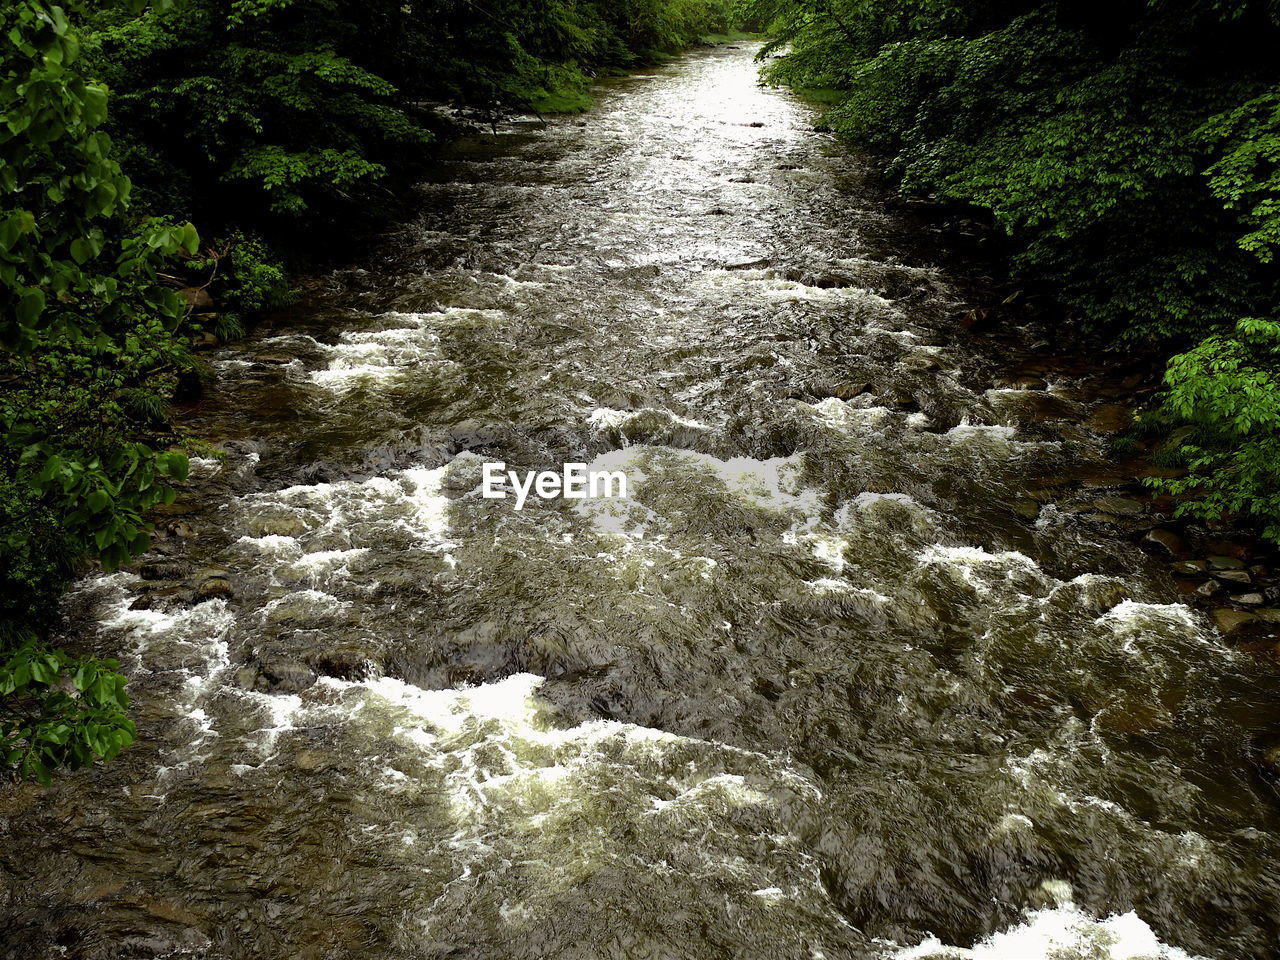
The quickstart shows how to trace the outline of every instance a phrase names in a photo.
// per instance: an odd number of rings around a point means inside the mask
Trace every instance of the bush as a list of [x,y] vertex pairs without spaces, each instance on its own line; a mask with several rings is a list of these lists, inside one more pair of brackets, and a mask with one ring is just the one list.
[[177,332],[183,313],[180,298],[157,282],[157,267],[169,257],[194,250],[199,240],[190,224],[132,220],[128,214],[131,185],[111,156],[111,143],[100,128],[106,116],[107,91],[82,73],[77,36],[62,9],[38,0],[22,0],[0,15],[0,113],[7,121],[0,129],[0,344],[0,534],[0,764],[44,779],[59,764],[79,765],[112,756],[132,739],[133,727],[125,717],[123,683],[113,662],[79,658],[48,646],[48,628],[59,593],[80,557],[94,557],[111,570],[149,546],[144,512],[173,493],[163,481],[186,477],[187,457],[143,442],[169,431],[153,421],[161,394],[188,357]]

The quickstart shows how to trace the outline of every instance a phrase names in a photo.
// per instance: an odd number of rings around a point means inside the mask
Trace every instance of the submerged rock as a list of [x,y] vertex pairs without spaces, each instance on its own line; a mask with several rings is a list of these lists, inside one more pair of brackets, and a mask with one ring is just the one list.
[[272,692],[293,693],[300,692],[313,685],[317,679],[317,674],[311,667],[299,661],[284,659],[271,659],[262,662],[258,668],[259,675],[256,687]]
[[1258,762],[1264,771],[1272,775],[1280,776],[1280,743],[1275,743],[1260,749],[1258,756]]
[[160,589],[154,589],[148,590],[134,600],[130,605],[129,610],[149,610],[168,611],[189,604],[193,597],[192,591],[180,584],[160,585]]
[[1039,517],[1041,509],[1039,504],[1035,500],[1028,498],[1022,498],[1015,501],[1013,505],[1013,511],[1018,516],[1028,520],[1035,520]]
[[1117,497],[1104,497],[1093,502],[1092,507],[1098,512],[1118,516],[1129,517],[1138,516],[1145,512],[1145,505],[1140,501],[1131,498]]
[[309,525],[302,518],[294,516],[264,516],[253,518],[248,524],[250,535],[254,537],[277,536],[296,538],[309,530]]
[[231,581],[225,577],[215,576],[205,580],[198,585],[195,594],[197,599],[202,600],[217,598],[231,598],[234,594],[234,587]]
[[307,663],[320,674],[348,681],[360,681],[381,675],[383,670],[373,650],[359,646],[342,646],[307,658]]
[[1220,631],[1227,635],[1233,634],[1250,625],[1260,621],[1259,617],[1253,613],[1225,608],[1212,611],[1212,616]]
[[178,581],[186,577],[190,569],[188,564],[177,561],[156,561],[142,564],[138,569],[138,574],[143,580],[156,581]]

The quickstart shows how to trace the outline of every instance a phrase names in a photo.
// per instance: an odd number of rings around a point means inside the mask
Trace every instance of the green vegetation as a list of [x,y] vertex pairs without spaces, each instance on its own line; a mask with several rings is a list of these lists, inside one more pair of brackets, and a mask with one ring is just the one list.
[[1148,0],[1101,7],[1067,2],[916,0],[750,0],[747,11],[770,25],[771,51],[788,51],[768,69],[773,81],[840,92],[826,122],[850,140],[884,153],[905,191],[983,207],[1014,239],[1016,269],[1025,282],[1040,284],[1080,318],[1086,332],[1115,347],[1154,343],[1179,354],[1169,363],[1165,404],[1149,421],[1176,430],[1173,459],[1191,468],[1186,479],[1154,482],[1184,497],[1183,510],[1206,518],[1232,513],[1254,519],[1280,541],[1280,415],[1275,392],[1280,378],[1280,275],[1274,258],[1280,239],[1280,9],[1275,0]]
[[144,512],[173,493],[162,481],[186,476],[186,455],[167,450],[160,398],[170,378],[188,360],[177,331],[184,315],[181,297],[157,283],[157,269],[166,257],[197,248],[195,228],[130,215],[130,183],[112,157],[110,142],[100,128],[106,116],[107,91],[84,75],[77,36],[62,9],[24,0],[4,13],[0,58],[0,338],[0,596],[0,692],[5,698],[0,720],[4,765],[46,780],[55,765],[77,766],[112,756],[133,739],[123,687],[115,662],[74,657],[46,643],[58,595],[79,556],[95,555],[111,570],[149,545]]
[[[125,2],[102,4],[90,20],[89,50],[96,70],[113,92],[111,125],[124,162],[149,206],[191,217],[216,243],[236,229],[290,255],[328,236],[317,225],[363,220],[375,227],[396,213],[403,190],[431,155],[424,147],[448,133],[444,105],[492,116],[509,111],[577,111],[588,107],[590,77],[668,54],[731,24],[731,0],[539,0],[431,0],[413,4],[384,0],[341,5],[330,0],[183,0],[171,8],[136,15]],[[274,254],[260,249],[256,257],[270,263]]]
[[[590,77],[670,54],[707,34],[732,30],[731,0],[445,0],[345,3],[323,0],[109,0],[97,3],[14,0],[0,11],[0,604],[0,770],[47,780],[55,768],[109,759],[134,739],[117,662],[72,654],[50,642],[60,595],[81,564],[95,561],[112,571],[149,547],[148,510],[175,497],[171,482],[186,479],[187,461],[166,410],[180,376],[191,369],[190,343],[198,335],[237,336],[247,318],[287,297],[286,260],[334,227],[382,223],[395,212],[401,189],[430,157],[429,144],[448,134],[445,106],[482,112],[585,109]],[[177,285],[211,291],[220,309],[205,331]]]

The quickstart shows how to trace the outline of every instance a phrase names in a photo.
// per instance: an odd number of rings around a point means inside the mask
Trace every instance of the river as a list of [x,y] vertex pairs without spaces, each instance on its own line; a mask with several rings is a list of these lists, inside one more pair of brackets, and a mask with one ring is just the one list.
[[[1049,390],[1002,382],[1007,352],[955,323],[985,282],[925,219],[892,203],[871,166],[814,129],[816,111],[787,92],[758,86],[752,48],[718,48],[599,86],[597,108],[583,117],[519,120],[458,143],[405,205],[409,222],[362,264],[320,278],[303,303],[210,355],[208,395],[185,419],[226,454],[200,460],[145,564],[81,582],[68,602],[70,634],[125,663],[140,741],[110,765],[0,792],[5,957],[690,959],[695,960],[1265,958],[1280,955],[1280,819],[1274,790],[1247,759],[1258,740],[1280,729],[1276,669],[1232,649],[1080,485],[1063,480],[1105,460],[1106,440],[1084,429],[1096,401],[1050,376]],[[501,461],[522,472],[578,462],[627,475],[627,499],[484,499],[482,465]]]

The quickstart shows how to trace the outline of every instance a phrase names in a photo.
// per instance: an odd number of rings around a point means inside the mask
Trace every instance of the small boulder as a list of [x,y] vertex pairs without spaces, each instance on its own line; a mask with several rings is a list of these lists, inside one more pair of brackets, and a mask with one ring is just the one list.
[[207,289],[203,287],[189,287],[181,289],[180,293],[186,302],[188,311],[198,313],[211,311],[214,306],[213,300]]
[[304,749],[299,751],[294,760],[295,767],[300,771],[310,773],[316,773],[324,771],[333,765],[331,758],[321,751],[316,749]]
[[1253,623],[1259,622],[1259,618],[1253,613],[1226,608],[1222,608],[1212,611],[1212,616],[1220,631],[1225,635],[1230,635]]
[[1131,498],[1115,497],[1106,497],[1095,501],[1092,506],[1098,512],[1118,516],[1132,517],[1137,516],[1145,512],[1145,505],[1140,501]]
[[1040,506],[1035,500],[1027,498],[1022,498],[1015,501],[1013,505],[1013,510],[1016,515],[1024,519],[1033,521],[1039,518],[1040,510]]
[[979,307],[971,310],[960,318],[958,324],[960,329],[971,332],[981,332],[993,326],[998,318],[997,311],[991,307]]
[[345,646],[332,649],[320,654],[307,657],[308,663],[320,674],[350,681],[361,681],[380,675],[383,670],[374,655],[374,651],[357,646]]
[[172,585],[154,590],[149,590],[138,597],[130,604],[130,610],[154,610],[167,611],[188,604],[192,598],[192,594],[180,585]]
[[1280,744],[1275,744],[1262,750],[1259,755],[1259,762],[1261,767],[1268,773],[1272,775],[1280,776]]
[[1186,577],[1202,576],[1207,573],[1207,562],[1200,560],[1186,560],[1173,563],[1170,567],[1176,575]]
[[198,600],[206,600],[218,598],[231,598],[234,594],[234,587],[231,581],[225,577],[215,576],[206,579],[200,583],[196,589],[196,596]]
[[145,580],[151,580],[174,581],[183,579],[189,571],[189,565],[176,561],[159,561],[142,564],[138,569],[138,575]]
[[260,664],[258,686],[265,686],[269,692],[297,693],[313,685],[317,679],[317,674],[312,668],[303,663],[287,659],[271,659]]
[[1233,583],[1248,584],[1252,584],[1252,577],[1246,570],[1220,570],[1213,573],[1216,579],[1227,582]]
[[870,384],[866,383],[857,383],[853,384],[843,384],[836,387],[831,391],[831,396],[844,401],[853,399],[870,390]]
[[1182,538],[1175,532],[1166,528],[1155,528],[1145,535],[1142,542],[1143,546],[1154,552],[1170,557],[1175,557],[1183,553],[1185,549],[1185,544]]
[[262,516],[251,519],[247,525],[251,536],[255,537],[276,536],[295,538],[307,532],[310,528],[304,519],[296,516],[278,516]]

